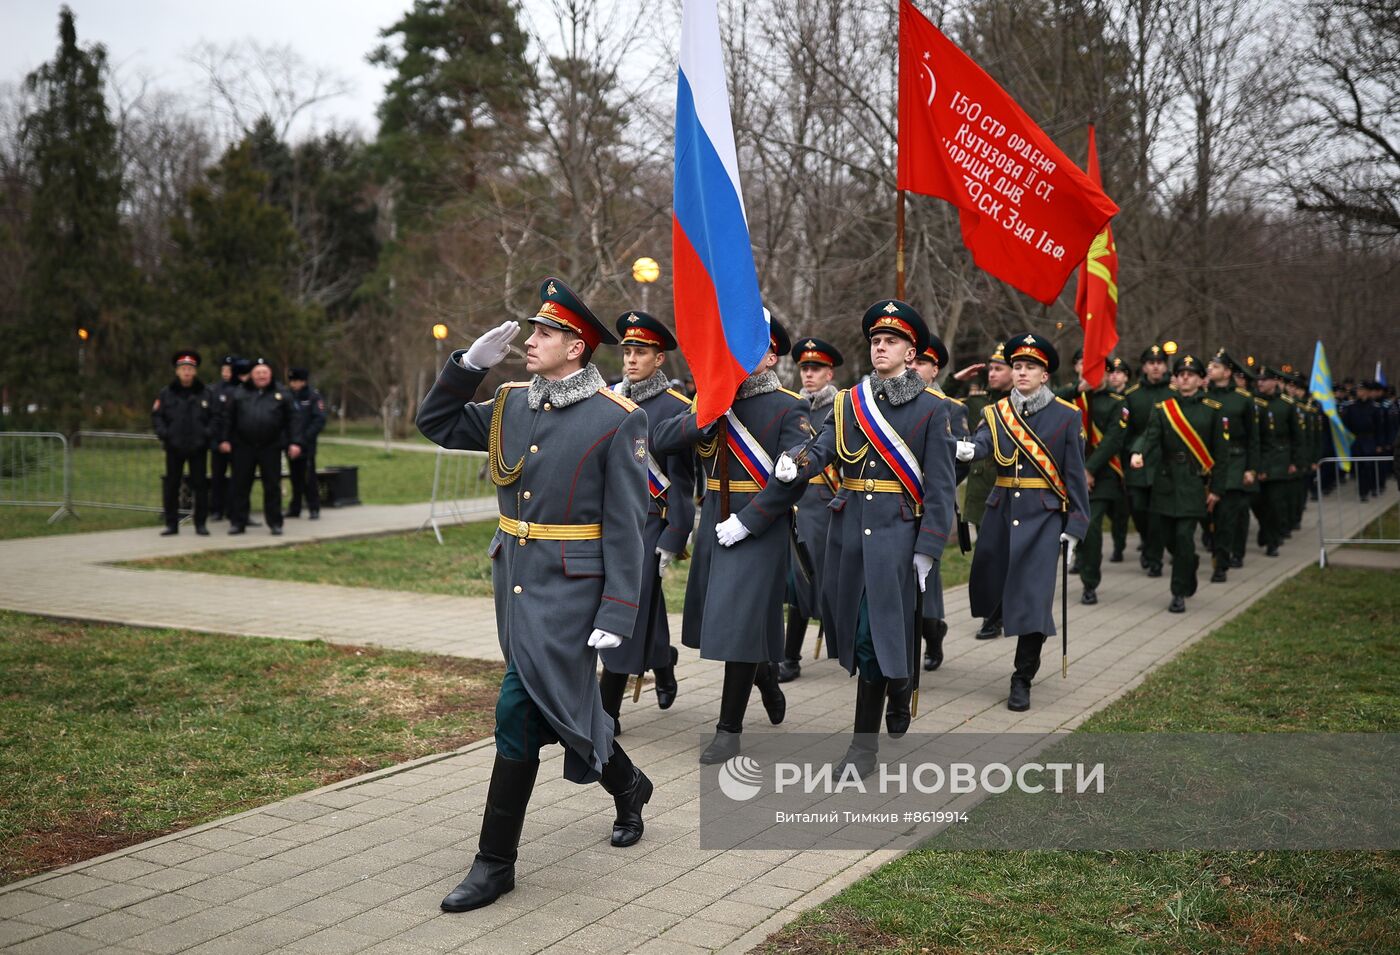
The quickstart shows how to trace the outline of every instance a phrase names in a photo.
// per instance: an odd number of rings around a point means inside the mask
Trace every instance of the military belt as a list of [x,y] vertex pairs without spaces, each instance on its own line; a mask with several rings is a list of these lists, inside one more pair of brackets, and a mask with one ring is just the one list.
[[999,476],[995,480],[995,486],[999,487],[1010,488],[1051,489],[1049,482],[1041,478],[1023,478]]
[[602,524],[549,524],[516,520],[501,515],[499,519],[499,526],[502,531],[521,540],[531,539],[552,540],[594,540],[602,538]]
[[[738,493],[757,493],[762,490],[758,483],[750,480],[730,479],[728,485],[730,491]],[[712,491],[721,491],[721,483],[719,479],[711,477],[706,480],[706,489]]]
[[904,493],[905,489],[899,481],[891,480],[866,479],[843,477],[841,481],[841,489],[869,493]]

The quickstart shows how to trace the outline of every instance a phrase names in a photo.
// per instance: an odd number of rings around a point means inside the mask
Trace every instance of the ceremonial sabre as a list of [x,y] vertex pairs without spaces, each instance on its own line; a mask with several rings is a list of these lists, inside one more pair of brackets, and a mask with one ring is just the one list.
[[1067,597],[1069,556],[1069,542],[1061,542],[1062,568],[1061,612],[1062,658],[1062,679],[1067,677],[1068,634],[1067,613],[1068,601]]

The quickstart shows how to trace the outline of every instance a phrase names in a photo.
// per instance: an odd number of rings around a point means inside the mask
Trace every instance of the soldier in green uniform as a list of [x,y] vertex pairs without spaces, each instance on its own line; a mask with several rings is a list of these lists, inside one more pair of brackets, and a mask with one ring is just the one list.
[[[985,408],[1011,393],[1011,365],[1004,359],[1004,342],[998,344],[986,364],[987,390],[979,394],[970,394],[965,401],[967,419],[970,425],[981,420]],[[965,482],[963,518],[974,528],[979,527],[985,515],[987,499],[993,488],[997,474],[995,464],[989,457],[968,462],[969,469]],[[977,639],[989,639],[1002,636],[1002,610],[998,608],[992,615],[984,619],[981,627],[975,635]]]
[[1219,499],[1216,489],[1228,450],[1229,436],[1219,412],[1219,403],[1203,396],[1204,366],[1193,356],[1183,355],[1175,361],[1173,380],[1177,393],[1155,404],[1139,447],[1132,455],[1131,466],[1135,471],[1146,469],[1149,455],[1156,460],[1152,489],[1151,510],[1157,516],[1172,557],[1170,612],[1180,613],[1186,610],[1185,598],[1195,594],[1199,559],[1195,549],[1195,530],[1202,517],[1214,509]]
[[1225,582],[1232,562],[1232,549],[1247,533],[1250,494],[1255,493],[1259,456],[1258,416],[1253,394],[1234,386],[1234,372],[1239,366],[1224,349],[1219,349],[1207,365],[1208,397],[1220,404],[1220,415],[1231,438],[1215,489],[1221,499],[1211,513],[1213,527],[1212,540],[1213,564],[1211,582]]
[[[1093,392],[1076,392],[1071,401],[1080,412],[1085,432],[1085,468],[1090,506],[1088,528],[1078,550],[1078,570],[1083,588],[1080,603],[1087,605],[1097,604],[1097,588],[1101,580],[1103,521],[1115,504],[1123,499],[1123,469],[1120,453],[1126,438],[1129,414],[1123,396],[1111,390],[1106,382]],[[1105,361],[1106,373],[1112,363]]]
[[[1112,504],[1110,509],[1113,548],[1108,562],[1121,563],[1124,557],[1131,514],[1128,492],[1124,489],[1122,494]],[[1125,394],[1130,376],[1130,367],[1126,361],[1119,357],[1109,357],[1107,379],[1110,390],[1121,396]]]
[[1259,407],[1260,435],[1260,450],[1258,480],[1261,486],[1258,517],[1260,525],[1259,542],[1265,549],[1266,556],[1277,557],[1289,519],[1290,482],[1298,472],[1297,457],[1303,439],[1296,410],[1279,391],[1283,373],[1265,366],[1261,371],[1257,386],[1262,403]]
[[1318,450],[1318,434],[1321,417],[1308,392],[1307,383],[1301,373],[1291,372],[1285,383],[1287,395],[1297,408],[1302,436],[1297,458],[1299,468],[1293,490],[1290,529],[1299,531],[1308,498],[1308,492],[1315,487],[1315,474],[1319,457]]
[[[1167,372],[1167,358],[1160,345],[1152,344],[1141,355],[1142,380],[1125,391],[1125,399],[1130,413],[1126,446],[1134,451],[1139,450],[1155,406],[1173,394]],[[1157,472],[1150,459],[1153,449],[1147,449],[1148,466],[1129,470],[1125,477],[1133,521],[1139,533],[1141,546],[1141,565],[1151,577],[1161,577],[1164,541],[1158,521],[1151,506],[1153,481]]]

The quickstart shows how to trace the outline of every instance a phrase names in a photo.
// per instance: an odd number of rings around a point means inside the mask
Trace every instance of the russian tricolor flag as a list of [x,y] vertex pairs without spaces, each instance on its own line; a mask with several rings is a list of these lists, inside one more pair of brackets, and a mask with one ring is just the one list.
[[757,367],[770,345],[770,333],[762,306],[741,189],[722,56],[716,0],[684,0],[676,117],[673,224],[674,310],[678,341],[694,376],[698,395],[698,423],[703,427],[727,411],[741,382]]

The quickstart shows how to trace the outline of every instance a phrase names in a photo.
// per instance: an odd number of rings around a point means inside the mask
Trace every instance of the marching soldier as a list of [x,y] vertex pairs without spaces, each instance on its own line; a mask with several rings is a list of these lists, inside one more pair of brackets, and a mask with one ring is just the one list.
[[210,391],[211,407],[214,411],[209,489],[210,519],[216,522],[224,518],[228,505],[231,465],[231,457],[218,448],[218,436],[222,431],[222,420],[229,404],[241,383],[234,373],[234,366],[241,360],[238,356],[230,354],[223,357],[220,369],[220,380],[213,385]]
[[1298,409],[1302,439],[1299,449],[1298,472],[1294,486],[1290,526],[1292,530],[1299,530],[1310,492],[1315,491],[1318,454],[1318,435],[1321,416],[1308,391],[1307,381],[1300,372],[1292,372],[1285,383],[1287,395]]
[[[783,658],[778,668],[779,682],[789,682],[799,677],[803,643],[810,618],[825,620],[829,615],[822,612],[823,569],[830,516],[829,506],[839,488],[839,477],[833,468],[827,468],[810,479],[796,506],[796,533],[809,558],[812,572],[809,578],[796,566],[789,571],[787,625]],[[843,354],[831,344],[815,337],[806,337],[799,342],[794,353],[802,380],[802,395],[810,401],[809,420],[814,431],[820,431],[831,413],[837,390],[832,383],[835,369],[844,363]]]
[[1071,403],[1079,410],[1085,433],[1085,467],[1090,506],[1088,526],[1079,549],[1079,573],[1083,589],[1080,603],[1087,605],[1097,604],[1097,588],[1102,578],[1103,520],[1124,497],[1121,453],[1126,437],[1129,414],[1124,397],[1108,387],[1107,374],[1113,362],[1105,361],[1105,383],[1092,392],[1077,391]]
[[643,531],[647,514],[647,421],[635,402],[609,390],[591,359],[594,348],[617,341],[561,279],[547,278],[540,289],[541,305],[524,352],[531,381],[502,385],[488,401],[473,401],[489,369],[506,358],[520,325],[512,320],[482,335],[468,350],[454,352],[416,415],[420,432],[443,448],[485,450],[501,513],[490,549],[499,639],[507,667],[496,705],[496,751],[476,857],[469,873],[441,903],[443,911],[459,912],[486,906],[514,888],[514,866],[527,806],[537,775],[541,747],[557,742],[565,747],[564,776],[578,784],[599,780],[616,803],[611,845],[630,846],[643,836],[642,810],[654,786],[614,740],[613,719],[604,711],[596,682],[597,650],[619,647],[636,628],[644,560]]
[[1185,599],[1196,592],[1199,559],[1195,549],[1195,531],[1202,518],[1216,508],[1231,435],[1220,411],[1220,402],[1203,397],[1204,366],[1194,356],[1184,355],[1176,359],[1173,376],[1176,394],[1163,400],[1154,409],[1141,442],[1131,457],[1131,467],[1140,470],[1155,460],[1151,508],[1157,516],[1172,557],[1170,613],[1185,612]]
[[290,459],[296,459],[301,453],[300,423],[293,409],[290,397],[273,378],[271,366],[260,357],[253,364],[248,383],[237,391],[233,400],[226,406],[220,450],[232,454],[234,463],[232,507],[229,516],[231,535],[242,534],[249,524],[250,498],[255,469],[261,478],[265,519],[273,536],[282,535],[281,486],[281,456],[284,450]]
[[780,725],[786,713],[786,700],[778,681],[776,663],[783,658],[783,602],[793,530],[791,510],[805,488],[772,480],[772,463],[782,450],[800,444],[811,432],[805,397],[783,388],[773,366],[790,350],[790,339],[781,325],[770,317],[770,348],[759,365],[741,384],[721,424],[700,429],[694,411],[658,423],[652,430],[653,452],[678,455],[697,448],[706,476],[706,488],[687,587],[682,638],[684,645],[699,650],[703,659],[725,661],[725,673],[715,738],[699,757],[702,764],[721,763],[738,754],[744,718],[752,688],[757,684],[770,723]]
[[[1009,394],[1012,388],[1010,364],[1005,360],[1003,352],[1004,343],[998,343],[986,364],[987,390],[980,394],[969,395],[966,404],[969,428],[975,430],[976,423],[982,420],[985,409]],[[981,539],[980,528],[986,510],[986,502],[994,487],[997,474],[994,462],[987,458],[977,458],[968,463],[968,475],[965,482],[963,516],[968,523],[978,529],[978,547]],[[984,620],[975,635],[975,639],[992,639],[1002,635],[1002,611],[998,604]]]
[[1056,397],[1046,384],[1058,365],[1058,355],[1049,341],[1031,333],[1010,338],[1002,350],[1012,369],[1013,393],[985,409],[971,441],[958,443],[958,458],[965,461],[991,456],[998,468],[971,571],[969,590],[973,615],[984,615],[1000,604],[1006,630],[1018,637],[1007,708],[1019,712],[1030,708],[1030,687],[1039,667],[1043,643],[1055,631],[1053,603],[1061,544],[1068,562],[1087,529],[1089,505],[1085,474],[1081,415],[1074,405]]
[[207,455],[217,421],[217,412],[211,401],[210,390],[196,377],[200,356],[192,349],[176,352],[172,360],[175,367],[176,379],[163,388],[154,404],[151,417],[154,430],[165,451],[165,469],[163,487],[163,503],[165,527],[160,536],[176,535],[179,530],[179,493],[181,481],[187,466],[194,507],[194,524],[197,535],[207,536],[208,496],[206,481]]
[[[944,658],[944,642],[948,629],[941,574],[941,563],[936,562],[929,575],[922,602],[921,633],[924,645],[923,669],[932,672],[940,668]],[[959,440],[966,438],[968,433],[967,409],[963,402],[947,395],[935,385],[942,368],[950,364],[950,353],[946,344],[936,335],[930,332],[928,346],[916,355],[912,366],[935,396],[949,403],[949,421],[953,438]],[[955,463],[955,485],[967,477],[968,465]],[[955,517],[958,523],[960,546],[966,534],[961,514],[957,512],[955,499]],[[891,705],[898,707],[898,697],[891,695]]]
[[1265,366],[1260,373],[1257,386],[1262,402],[1259,406],[1260,440],[1259,471],[1257,477],[1261,487],[1259,501],[1259,542],[1265,549],[1266,556],[1277,557],[1289,520],[1290,482],[1298,471],[1296,462],[1302,440],[1296,410],[1279,392],[1283,373]]
[[[671,642],[662,582],[668,567],[683,555],[695,520],[693,455],[685,454],[655,456],[648,451],[648,511],[643,536],[644,567],[636,625],[622,646],[600,652],[603,665],[600,683],[603,707],[615,719],[615,731],[629,675],[640,680],[647,669],[653,670],[658,708],[669,709],[678,691],[674,668],[679,656]],[[664,366],[666,354],[678,346],[670,330],[652,315],[638,310],[619,317],[615,326],[621,339],[624,377],[612,390],[638,405],[646,414],[649,428],[690,408],[690,399],[672,388]]]
[[1242,566],[1242,558],[1236,563],[1236,547],[1242,552],[1247,535],[1250,496],[1257,493],[1259,450],[1258,416],[1254,397],[1249,391],[1234,386],[1235,372],[1241,367],[1222,347],[1209,361],[1206,368],[1209,385],[1207,397],[1217,402],[1224,429],[1231,436],[1213,488],[1220,499],[1211,513],[1213,564],[1211,582],[1227,582],[1228,568]]
[[[1124,558],[1131,513],[1126,487],[1110,508],[1111,535],[1113,548],[1108,562],[1121,563]],[[1110,357],[1107,377],[1109,389],[1114,393],[1124,397],[1130,375],[1130,367],[1126,361],[1119,357]]]
[[291,501],[285,517],[299,518],[303,496],[307,502],[309,520],[319,520],[320,491],[316,475],[316,456],[317,438],[324,428],[327,418],[324,399],[318,391],[309,385],[309,371],[302,367],[294,367],[289,370],[288,380],[294,407],[299,419],[302,440],[301,453],[297,458],[288,457],[291,489]]
[[842,666],[858,678],[852,743],[844,761],[864,777],[874,770],[878,753],[878,733],[882,712],[892,737],[901,737],[909,726],[909,697],[917,671],[920,646],[918,601],[950,535],[954,533],[955,470],[950,401],[934,393],[908,364],[928,346],[928,329],[918,312],[903,301],[881,300],[866,310],[861,327],[870,345],[872,372],[857,385],[842,392],[818,440],[809,448],[794,449],[779,460],[779,480],[809,477],[836,460],[842,488],[833,502],[826,565],[832,572],[828,595],[833,635]]
[[[1166,355],[1160,345],[1152,344],[1141,355],[1142,379],[1124,393],[1130,414],[1125,446],[1136,451],[1146,430],[1154,407],[1172,395],[1167,369]],[[1156,471],[1150,461],[1147,467],[1130,469],[1125,477],[1133,521],[1140,535],[1141,565],[1151,577],[1161,577],[1164,540],[1151,506],[1152,484]]]

